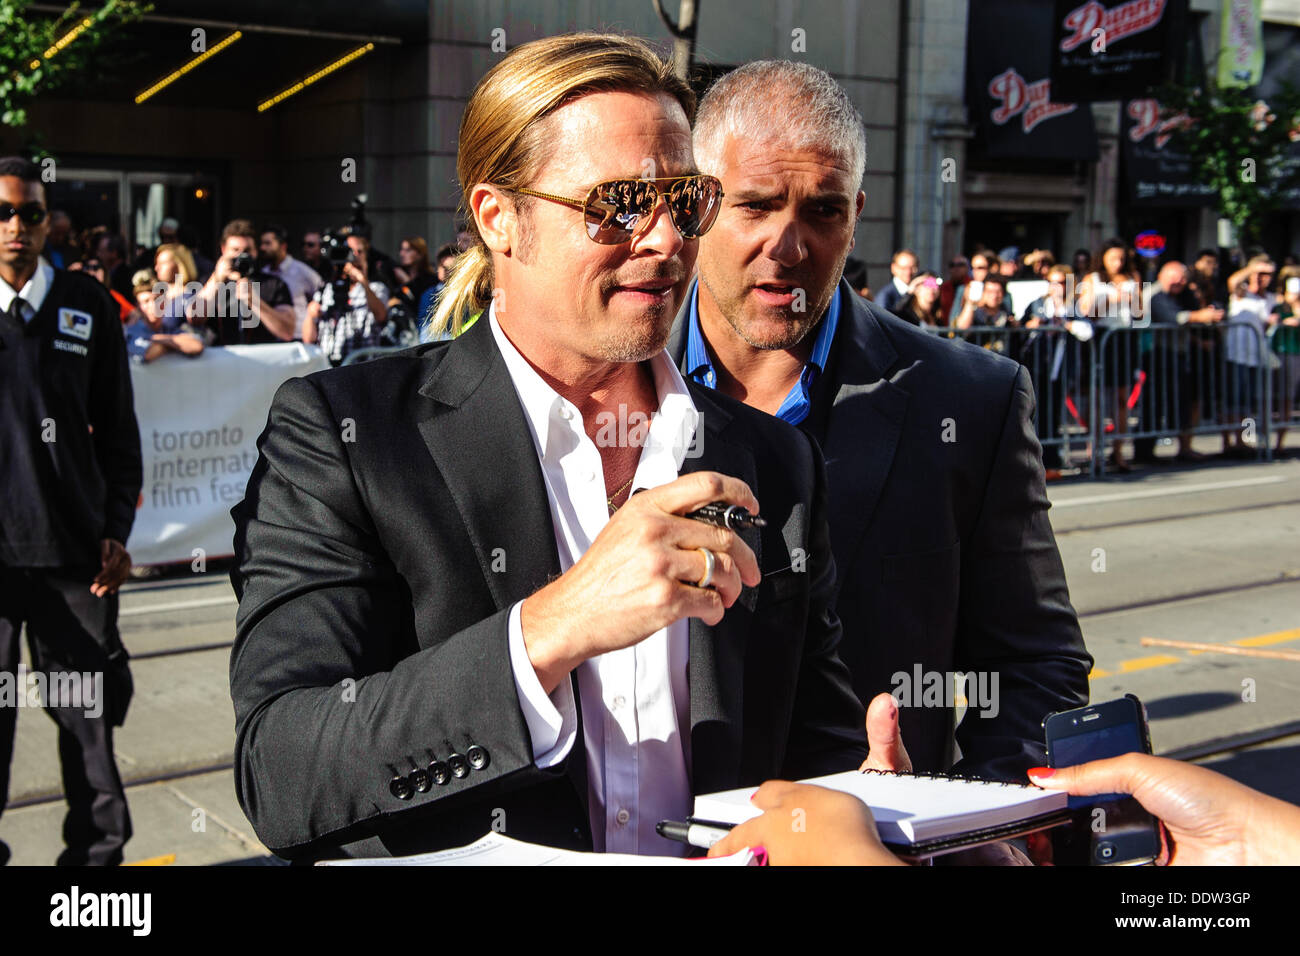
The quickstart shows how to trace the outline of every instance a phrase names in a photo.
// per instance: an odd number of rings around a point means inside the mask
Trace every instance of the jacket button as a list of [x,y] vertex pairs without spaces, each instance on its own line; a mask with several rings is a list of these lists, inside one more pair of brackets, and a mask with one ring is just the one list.
[[457,753],[451,753],[447,759],[447,763],[455,777],[460,778],[466,777],[470,771],[469,763],[464,755]]
[[414,789],[410,781],[406,777],[400,776],[394,776],[390,782],[390,792],[399,799],[404,800],[410,799],[413,795]]
[[486,749],[476,744],[472,744],[467,748],[466,757],[471,767],[476,770],[482,770],[488,766],[489,762],[489,756]]
[[446,762],[434,759],[428,766],[428,771],[432,778],[434,783],[440,786],[446,785],[450,781],[451,771]]
[[423,793],[427,792],[431,789],[432,783],[432,779],[430,773],[424,769],[414,769],[408,779],[418,792]]

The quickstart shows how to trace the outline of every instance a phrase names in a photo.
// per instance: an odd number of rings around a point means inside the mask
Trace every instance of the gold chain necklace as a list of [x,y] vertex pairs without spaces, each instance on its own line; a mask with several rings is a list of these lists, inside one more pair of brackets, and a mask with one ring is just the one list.
[[614,500],[628,488],[635,477],[635,473],[612,495],[607,497],[607,505],[611,515],[619,508],[614,504]]

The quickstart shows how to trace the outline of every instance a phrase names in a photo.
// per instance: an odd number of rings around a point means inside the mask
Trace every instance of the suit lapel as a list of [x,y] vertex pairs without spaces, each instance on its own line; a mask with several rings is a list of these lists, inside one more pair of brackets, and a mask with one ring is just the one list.
[[834,397],[823,452],[827,467],[829,526],[841,584],[848,577],[847,568],[875,511],[898,446],[910,395],[887,378],[898,357],[879,320],[867,303],[841,281],[841,291],[851,308],[842,311],[834,347],[837,357]]
[[[740,767],[744,705],[743,692],[746,647],[754,622],[752,613],[757,599],[757,588],[745,588],[736,603],[726,612],[718,625],[711,627],[695,617],[688,620],[692,783],[696,793],[733,787]],[[713,400],[711,390],[688,382],[692,398],[702,417],[703,439],[698,445],[699,457],[686,457],[679,472],[716,471],[734,476],[756,489],[757,471],[751,450],[728,439],[726,432],[732,415]],[[748,529],[737,532],[755,553],[760,569],[763,565],[759,530]]]
[[[437,403],[434,413],[418,425],[422,436],[475,545],[475,556],[498,609],[526,597],[560,572],[545,487],[530,432],[513,385],[486,321],[480,321],[450,344],[419,393]],[[688,623],[691,749],[694,788],[722,789],[733,785],[740,767],[746,638],[752,626],[757,589],[746,588],[718,625],[712,628],[693,618]],[[727,437],[732,414],[714,401],[709,389],[689,383],[691,396],[702,417],[703,436],[694,447],[698,455],[684,459],[680,474],[709,470],[735,475],[756,488],[757,470],[751,450]],[[515,458],[511,480],[484,481],[483,450],[508,450]],[[585,757],[567,760],[569,775],[585,806],[587,801]],[[762,566],[762,546],[757,529],[740,532]]]
[[685,377],[688,373],[684,366],[687,337],[687,324],[689,317],[691,292],[694,288],[694,282],[688,288],[688,292],[678,312],[671,329],[666,349],[673,362]]
[[[447,346],[447,352],[419,391],[439,405],[432,416],[419,423],[420,432],[466,526],[478,562],[498,611],[526,598],[561,573],[549,502],[531,433],[513,383],[491,333],[486,316]],[[575,672],[569,677],[578,715],[577,746],[565,763],[566,773],[586,813],[588,806],[588,782],[579,688]],[[484,464],[493,454],[508,455],[492,481]]]
[[[422,436],[474,543],[474,555],[499,610],[521,600],[561,573],[544,482],[531,434],[511,379],[485,318],[449,345],[445,356],[419,391],[439,404],[434,414],[418,424]],[[497,456],[508,456],[492,480],[486,462]]]
[[[845,572],[874,513],[896,453],[909,401],[909,394],[888,379],[899,358],[874,307],[859,297],[843,279],[838,289],[847,308],[842,309],[833,349],[836,358],[832,367],[835,380],[825,392],[833,403],[823,447],[829,488],[828,519],[841,583],[848,576]],[[676,317],[667,349],[683,375],[688,332],[689,296]]]

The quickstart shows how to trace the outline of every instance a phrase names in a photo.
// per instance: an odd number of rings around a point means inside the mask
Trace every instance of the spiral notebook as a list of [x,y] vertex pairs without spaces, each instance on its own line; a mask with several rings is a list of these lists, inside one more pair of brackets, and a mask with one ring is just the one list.
[[[942,774],[893,773],[869,770],[846,772],[800,781],[855,795],[869,805],[882,841],[914,855],[964,847],[1026,833],[1068,819],[1067,793],[1033,786]],[[736,825],[762,813],[749,800],[757,788],[749,787],[695,797],[693,819]]]

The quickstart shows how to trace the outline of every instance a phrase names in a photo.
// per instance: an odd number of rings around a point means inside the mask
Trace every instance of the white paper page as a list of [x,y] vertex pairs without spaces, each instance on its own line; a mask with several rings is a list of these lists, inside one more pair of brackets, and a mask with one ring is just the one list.
[[754,856],[748,849],[729,856],[706,860],[690,860],[674,857],[592,853],[565,850],[519,841],[496,832],[491,832],[470,845],[449,850],[403,857],[320,861],[319,866],[647,866],[700,865],[745,866],[752,865]]

